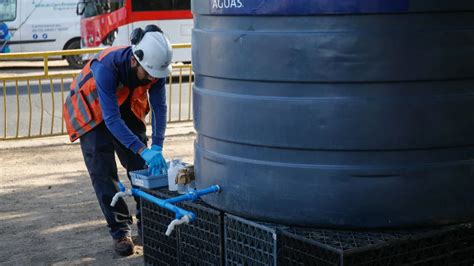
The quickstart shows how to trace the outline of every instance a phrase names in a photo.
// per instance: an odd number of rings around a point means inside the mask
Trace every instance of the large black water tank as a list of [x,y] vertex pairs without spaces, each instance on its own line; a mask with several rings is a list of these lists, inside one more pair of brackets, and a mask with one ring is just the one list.
[[442,224],[474,220],[474,1],[343,0],[194,0],[193,61],[195,80],[193,96],[195,125],[198,134],[195,146],[195,163],[198,188],[219,184],[223,190],[220,194],[205,197],[205,201],[212,205],[238,215],[274,222],[312,226],[351,227],[399,227]]

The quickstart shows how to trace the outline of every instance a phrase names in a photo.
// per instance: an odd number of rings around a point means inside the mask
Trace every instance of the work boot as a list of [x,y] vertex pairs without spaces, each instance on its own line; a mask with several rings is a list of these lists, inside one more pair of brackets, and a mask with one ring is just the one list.
[[130,236],[123,236],[123,237],[116,239],[114,239],[114,250],[118,255],[123,256],[128,256],[133,254],[134,250],[134,245]]

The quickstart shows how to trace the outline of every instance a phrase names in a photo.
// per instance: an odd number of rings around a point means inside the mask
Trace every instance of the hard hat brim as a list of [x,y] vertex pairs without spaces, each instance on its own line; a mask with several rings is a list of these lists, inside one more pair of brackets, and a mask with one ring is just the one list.
[[144,68],[147,72],[149,74],[153,77],[156,78],[164,78],[168,76],[171,72],[172,71],[172,67],[170,63],[166,69],[162,70],[156,70],[148,69],[144,67]]

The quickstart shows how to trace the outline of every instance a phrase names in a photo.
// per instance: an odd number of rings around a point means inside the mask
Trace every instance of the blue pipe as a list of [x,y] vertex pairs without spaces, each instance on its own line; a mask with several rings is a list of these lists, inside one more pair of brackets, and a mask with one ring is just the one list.
[[119,189],[121,192],[125,192],[126,191],[126,187],[124,186],[122,182],[120,182],[118,183]]
[[[165,208],[175,213],[176,215],[176,219],[180,219],[186,215],[190,218],[190,221],[194,221],[196,219],[196,215],[192,212],[185,210],[172,204],[176,203],[189,200],[194,201],[206,194],[215,193],[220,191],[220,188],[217,184],[202,190],[194,190],[190,191],[183,195],[165,200],[160,199],[153,196],[137,188],[133,188],[130,190],[133,196],[137,196],[153,203],[163,208]],[[119,191],[125,192],[126,188],[120,181],[119,184]]]
[[161,207],[169,210],[175,213],[176,215],[176,219],[179,219],[186,215],[190,216],[190,221],[194,221],[196,217],[196,216],[193,212],[187,211],[163,200],[155,197],[145,192],[140,190],[141,189],[132,188],[131,191],[133,196],[137,196],[153,203]]
[[165,200],[165,202],[170,203],[176,203],[189,200],[194,201],[200,198],[201,196],[206,195],[211,193],[215,193],[220,191],[220,187],[218,185],[214,185],[207,188],[199,190],[192,190],[183,195]]

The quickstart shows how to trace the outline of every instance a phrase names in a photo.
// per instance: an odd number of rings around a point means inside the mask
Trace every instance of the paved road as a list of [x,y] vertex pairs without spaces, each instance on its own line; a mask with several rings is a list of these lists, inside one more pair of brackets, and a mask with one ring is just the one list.
[[[43,74],[43,64],[44,64],[42,60],[26,61],[17,61],[10,60],[6,61],[0,61],[0,77],[21,75],[26,74]],[[49,60],[48,63],[50,72],[57,72],[72,71],[72,69],[68,67],[66,60]]]
[[[68,91],[72,78],[64,80],[62,85],[61,80],[56,79],[51,82],[43,79],[40,85],[38,81],[31,81],[29,86],[24,82],[19,82],[18,89],[18,97],[15,82],[7,82],[5,90],[0,85],[0,138],[5,137],[5,120],[7,125],[6,136],[23,136],[55,133],[59,133],[63,130],[62,115],[62,105],[63,99],[67,95],[62,91]],[[171,89],[167,83],[168,115],[168,119],[172,121],[187,120],[192,117],[192,111],[189,107],[190,88],[188,83],[183,83],[181,87],[181,98],[179,97],[180,89],[179,84],[173,84]],[[19,126],[17,127],[17,121]]]

